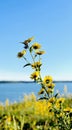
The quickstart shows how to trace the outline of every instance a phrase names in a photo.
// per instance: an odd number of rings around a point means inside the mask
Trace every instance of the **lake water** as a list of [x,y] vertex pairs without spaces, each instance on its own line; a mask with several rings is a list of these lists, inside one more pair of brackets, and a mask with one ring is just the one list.
[[[40,85],[39,85],[35,83],[29,83],[31,82],[27,83],[0,83],[0,102],[5,102],[7,98],[8,100],[9,98],[10,102],[18,101],[18,102],[22,100],[25,94],[31,94],[33,91],[37,97],[37,94],[40,89]],[[67,86],[68,93],[71,93],[72,95],[72,82],[66,82],[60,83],[62,82],[56,82],[58,83],[54,83],[56,84],[55,89],[54,93],[55,92],[56,93],[57,89],[61,94],[64,93],[64,86]]]

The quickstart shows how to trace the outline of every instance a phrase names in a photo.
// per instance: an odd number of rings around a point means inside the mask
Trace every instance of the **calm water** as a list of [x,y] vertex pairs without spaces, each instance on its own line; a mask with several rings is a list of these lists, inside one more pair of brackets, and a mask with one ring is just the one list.
[[[23,99],[24,95],[25,94],[29,94],[33,92],[34,92],[36,96],[40,88],[40,86],[38,84],[34,83],[0,83],[0,102],[5,102],[6,99],[9,99],[11,101],[9,102],[20,101]],[[65,83],[54,83],[56,84],[55,89],[55,94],[58,89],[61,94],[64,93],[64,86],[67,86],[68,92],[68,93],[72,93],[72,83],[70,82],[65,82],[67,83],[63,82]]]

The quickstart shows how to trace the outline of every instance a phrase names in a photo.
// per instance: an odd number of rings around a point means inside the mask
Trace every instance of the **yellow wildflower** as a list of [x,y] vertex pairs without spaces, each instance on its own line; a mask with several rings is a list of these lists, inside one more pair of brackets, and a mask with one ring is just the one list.
[[30,37],[32,38],[29,38],[22,43],[26,45],[29,43],[34,39],[34,37]]
[[65,114],[61,112],[60,114],[60,118],[61,117]]
[[[35,104],[35,114],[37,115],[44,116],[48,115],[47,112],[48,114],[48,109],[46,100],[42,100],[44,101],[37,101]],[[49,105],[50,107],[50,104]]]
[[34,38],[35,37],[30,37],[32,38],[29,38],[26,40],[22,42],[19,42],[25,45],[24,49],[25,48],[26,50],[29,46],[28,45]]
[[37,51],[36,54],[41,55],[45,53],[45,51]]
[[50,104],[51,103],[54,103],[56,101],[55,97],[53,97],[49,99]]
[[30,78],[36,80],[37,79],[39,75],[39,71],[36,71],[32,73]]
[[57,99],[57,103],[61,104],[62,103],[65,101],[65,98],[61,98],[63,97]]
[[70,112],[72,110],[70,109],[72,108],[68,107],[64,109],[64,112]]
[[55,103],[55,107],[56,109],[60,109],[60,105],[62,105],[60,103],[56,101]]
[[11,116],[7,117],[7,122],[10,122],[11,121],[11,117],[9,117]]
[[47,104],[48,110],[50,108],[51,110],[52,106],[52,103],[48,102]]
[[64,113],[62,112],[55,115],[58,117],[59,119],[59,117],[63,117],[64,115]]
[[47,92],[50,93],[54,92],[53,91],[53,89],[49,88],[48,88]]
[[50,83],[52,82],[52,77],[50,76],[45,76],[43,82],[46,86]]
[[47,86],[47,87],[52,89],[53,87],[54,89],[55,84],[53,83],[49,83]]
[[22,58],[24,54],[25,56],[26,52],[24,49],[23,51],[19,52],[17,56],[18,58]]
[[34,68],[39,68],[42,64],[42,63],[38,61],[39,62],[36,62],[31,65],[33,69]]
[[38,43],[36,42],[32,45],[33,49],[37,50],[35,49],[40,49],[41,47],[42,46]]
[[23,55],[20,51],[17,56],[19,58],[23,57]]

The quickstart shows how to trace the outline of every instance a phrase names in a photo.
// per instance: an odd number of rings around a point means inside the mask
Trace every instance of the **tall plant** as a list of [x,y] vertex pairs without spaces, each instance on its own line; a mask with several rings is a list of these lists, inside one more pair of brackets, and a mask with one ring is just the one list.
[[[26,65],[25,63],[24,67],[30,66],[33,70],[33,72],[30,76],[30,78],[41,85],[41,88],[39,92],[38,93],[40,96],[41,94],[43,99],[44,98],[48,99],[53,96],[54,89],[55,85],[53,82],[53,78],[49,75],[48,75],[43,78],[42,79],[41,70],[42,64],[42,60],[41,56],[45,53],[45,51],[41,49],[41,45],[40,44],[36,42],[32,43],[32,42],[34,39],[34,37],[30,37],[32,38],[29,38],[26,40],[22,42],[20,42],[24,45],[24,49],[20,52],[19,52],[17,56],[19,57],[17,58],[22,58],[26,61]],[[29,54],[32,60],[30,62],[29,60],[28,56],[27,58],[26,55],[29,51]],[[56,93],[55,97],[57,95]]]

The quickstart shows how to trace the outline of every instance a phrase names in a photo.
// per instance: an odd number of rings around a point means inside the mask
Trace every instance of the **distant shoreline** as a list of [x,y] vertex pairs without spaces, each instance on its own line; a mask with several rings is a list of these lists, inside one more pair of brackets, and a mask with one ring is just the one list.
[[[0,81],[0,83],[36,83],[33,81],[2,81],[4,80]],[[57,80],[59,81],[52,81],[55,83],[62,83],[66,82],[64,83],[69,82],[69,83],[72,82],[72,79],[71,81],[67,80],[62,80],[64,81],[61,80]]]
[[33,83],[33,81],[0,81],[0,83]]

